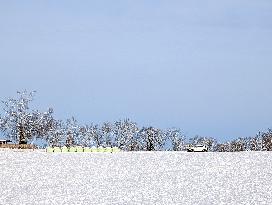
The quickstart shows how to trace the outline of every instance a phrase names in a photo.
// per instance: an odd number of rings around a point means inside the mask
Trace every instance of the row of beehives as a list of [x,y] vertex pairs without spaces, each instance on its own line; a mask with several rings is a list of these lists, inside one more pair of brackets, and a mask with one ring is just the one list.
[[70,152],[107,152],[109,153],[118,152],[122,151],[117,147],[91,147],[93,148],[87,147],[83,147],[79,146],[73,147],[68,147],[64,146],[62,147],[47,147],[46,152],[53,153]]

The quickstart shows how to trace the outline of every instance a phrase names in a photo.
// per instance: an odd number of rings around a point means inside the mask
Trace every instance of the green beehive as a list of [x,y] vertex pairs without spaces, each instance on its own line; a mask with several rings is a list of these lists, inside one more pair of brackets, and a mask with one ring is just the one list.
[[46,150],[46,152],[51,153],[55,152],[54,151],[54,148],[51,147],[47,147]]
[[92,152],[92,149],[88,147],[84,147],[84,152]]
[[117,147],[113,147],[112,150],[112,152],[120,152],[121,150]]
[[101,146],[97,148],[97,151],[100,152],[104,152],[106,150]]
[[68,147],[64,146],[61,148],[62,152],[66,153],[70,151],[69,150]]
[[70,147],[69,150],[69,152],[76,152],[76,150],[77,152],[76,147]]
[[83,147],[79,146],[76,147],[76,152],[83,152],[84,151]]
[[62,151],[60,147],[54,147],[54,151],[52,152],[57,153],[63,152]]
[[110,147],[106,147],[105,150],[105,152],[111,153],[112,152],[112,148]]
[[98,149],[96,147],[92,147],[91,150],[91,152],[98,152]]

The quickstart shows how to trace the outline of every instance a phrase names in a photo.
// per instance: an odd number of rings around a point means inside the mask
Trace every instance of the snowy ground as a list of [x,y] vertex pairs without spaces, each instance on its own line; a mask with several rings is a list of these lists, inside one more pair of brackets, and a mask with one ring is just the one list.
[[106,204],[110,205],[125,204],[189,204],[196,205],[231,204],[235,205],[242,204],[272,204],[272,152],[211,153],[162,152],[114,153],[60,153],[26,152],[0,151],[0,204]]

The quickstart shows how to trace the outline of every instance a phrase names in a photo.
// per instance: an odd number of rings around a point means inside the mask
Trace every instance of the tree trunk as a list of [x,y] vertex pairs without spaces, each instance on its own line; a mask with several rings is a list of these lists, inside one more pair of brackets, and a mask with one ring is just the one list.
[[25,134],[23,126],[20,124],[19,127],[19,144],[27,144],[27,142],[25,138]]

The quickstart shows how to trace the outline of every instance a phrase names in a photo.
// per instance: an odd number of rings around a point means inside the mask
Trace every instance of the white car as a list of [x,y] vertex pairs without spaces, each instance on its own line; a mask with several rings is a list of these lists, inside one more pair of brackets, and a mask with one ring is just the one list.
[[207,152],[208,151],[208,147],[206,145],[198,144],[193,146],[191,145],[187,146],[187,151],[190,152]]

